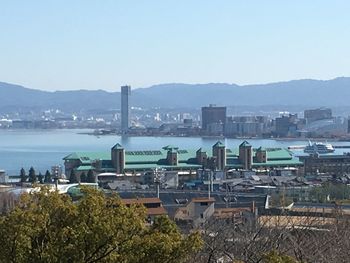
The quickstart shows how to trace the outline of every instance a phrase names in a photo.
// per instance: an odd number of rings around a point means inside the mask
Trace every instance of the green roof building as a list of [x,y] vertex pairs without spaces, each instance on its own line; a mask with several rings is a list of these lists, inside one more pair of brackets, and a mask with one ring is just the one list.
[[197,170],[206,166],[208,158],[216,158],[220,163],[216,168],[217,170],[242,169],[247,169],[247,164],[242,161],[243,157],[251,159],[250,169],[269,169],[289,167],[299,167],[303,165],[289,150],[282,148],[263,148],[253,149],[249,143],[245,142],[237,149],[227,149],[223,143],[219,142],[212,146],[212,151],[205,150],[201,148],[196,150],[179,149],[178,147],[170,146],[157,150],[126,151],[119,143],[112,147],[110,152],[75,152],[63,158],[65,165],[65,173],[69,175],[72,169],[78,172],[87,171],[91,169],[98,173],[105,172],[111,172],[119,174],[125,173],[134,174],[140,174],[154,170],[156,168],[161,168],[174,171],[180,171],[184,175],[188,174],[193,175]]

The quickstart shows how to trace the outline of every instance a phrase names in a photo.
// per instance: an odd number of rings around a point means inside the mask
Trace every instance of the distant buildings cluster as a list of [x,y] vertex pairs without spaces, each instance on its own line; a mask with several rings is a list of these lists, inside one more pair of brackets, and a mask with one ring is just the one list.
[[227,107],[214,105],[204,106],[200,109],[185,109],[162,109],[158,108],[146,109],[135,107],[130,103],[131,89],[130,85],[121,86],[121,94],[120,109],[100,110],[94,110],[86,112],[72,113],[57,109],[49,109],[44,112],[22,111],[0,115],[0,128],[7,129],[47,129],[70,128],[85,128],[96,129],[95,134],[100,135],[112,133],[117,134],[125,134],[137,136],[223,136],[237,138],[248,138],[253,137],[268,138],[272,137],[309,138],[348,138],[350,134],[350,119],[342,117],[334,117],[331,108],[306,109],[303,113],[280,112],[276,115],[269,113],[257,115],[253,113],[237,114],[233,115]]
[[283,113],[277,118],[272,119],[267,116],[226,116],[226,107],[211,106],[202,108],[202,125],[201,129],[202,135],[215,136],[242,137],[290,137],[294,138],[301,137],[335,137],[346,136],[349,131],[350,124],[349,120],[333,117],[331,108],[321,108],[304,111],[304,118],[299,118],[297,114]]

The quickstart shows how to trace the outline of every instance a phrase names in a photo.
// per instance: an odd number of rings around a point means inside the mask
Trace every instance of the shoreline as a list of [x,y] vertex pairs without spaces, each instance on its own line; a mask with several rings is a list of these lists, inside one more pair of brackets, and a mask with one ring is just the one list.
[[83,135],[90,135],[98,137],[112,136],[129,137],[154,137],[165,138],[169,137],[178,138],[191,138],[214,139],[222,140],[226,139],[247,140],[263,140],[286,141],[302,141],[323,142],[329,141],[334,142],[350,142],[350,137],[341,136],[337,137],[313,137],[309,138],[299,137],[281,137],[245,136],[219,136],[199,135],[195,135],[157,134],[123,134],[115,132],[105,133],[95,133],[93,128],[56,128],[54,129],[0,129],[0,134],[2,131],[13,132],[43,132],[66,131],[77,131],[76,134]]
[[193,136],[185,135],[187,136],[174,134],[168,135],[160,134],[156,135],[152,134],[153,135],[143,134],[138,135],[136,134],[124,134],[116,133],[102,134],[98,134],[86,132],[78,133],[77,134],[85,135],[89,135],[99,137],[108,136],[133,137],[151,137],[158,138],[156,137],[165,138],[169,137],[178,138],[194,138],[211,139],[215,139],[222,140],[226,139],[247,140],[263,140],[286,141],[298,141],[327,142],[325,141],[339,142],[343,141],[346,142],[350,142],[350,138],[341,138],[343,137],[335,138],[314,137],[312,138],[290,137],[245,137],[223,136],[219,136],[197,135],[191,135]]

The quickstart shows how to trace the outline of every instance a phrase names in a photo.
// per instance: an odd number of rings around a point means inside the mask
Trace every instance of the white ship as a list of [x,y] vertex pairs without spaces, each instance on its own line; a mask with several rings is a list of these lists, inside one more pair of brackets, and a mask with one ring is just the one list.
[[305,145],[304,152],[307,153],[312,154],[317,153],[322,154],[329,153],[333,153],[335,150],[333,146],[331,144],[327,143],[311,143],[311,141],[309,141],[309,143],[306,147]]

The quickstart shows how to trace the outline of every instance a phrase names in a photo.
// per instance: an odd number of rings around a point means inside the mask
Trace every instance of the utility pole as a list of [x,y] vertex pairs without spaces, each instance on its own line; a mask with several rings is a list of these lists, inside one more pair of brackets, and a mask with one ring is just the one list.
[[208,179],[208,199],[212,198],[211,197],[211,184],[212,172],[213,171],[209,170]]

